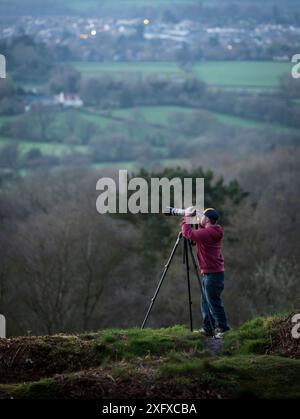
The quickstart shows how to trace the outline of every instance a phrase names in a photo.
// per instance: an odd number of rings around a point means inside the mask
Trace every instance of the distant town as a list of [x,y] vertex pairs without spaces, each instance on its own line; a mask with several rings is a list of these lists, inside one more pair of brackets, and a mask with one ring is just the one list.
[[254,23],[239,21],[233,26],[214,26],[190,20],[183,20],[176,22],[167,22],[159,19],[151,21],[147,16],[130,19],[98,18],[82,18],[71,16],[66,16],[38,18],[29,16],[17,18],[10,24],[0,21],[0,39],[15,37],[26,34],[32,37],[37,41],[64,51],[64,56],[71,60],[86,61],[163,61],[174,60],[186,62],[204,59],[240,59],[255,60],[259,59],[288,60],[300,44],[300,27],[289,24]]

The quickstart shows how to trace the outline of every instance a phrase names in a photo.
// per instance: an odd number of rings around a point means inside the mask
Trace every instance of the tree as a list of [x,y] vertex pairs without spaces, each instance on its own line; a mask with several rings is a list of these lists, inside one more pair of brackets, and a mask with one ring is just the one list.
[[10,64],[11,73],[16,80],[31,81],[43,81],[47,79],[54,66],[54,58],[51,50],[45,44],[36,42],[32,37],[24,34],[7,40],[5,47],[7,60]]
[[[7,305],[11,298],[19,303],[17,309],[10,308],[7,316],[15,319],[13,328],[20,330],[24,333],[28,330],[35,330],[35,333],[54,333],[60,331],[86,330],[88,328],[97,327],[97,322],[102,321],[101,317],[103,302],[103,295],[109,295],[116,285],[124,259],[127,255],[128,243],[127,229],[121,221],[113,221],[109,216],[101,217],[96,212],[92,196],[86,189],[82,189],[82,196],[79,201],[72,194],[72,184],[64,176],[46,181],[46,175],[39,175],[40,186],[35,179],[24,181],[21,194],[11,190],[4,200],[0,212],[5,218],[2,231],[6,234],[0,238],[3,245],[0,250],[1,259],[5,260],[7,269],[0,271],[0,290]],[[6,212],[4,203],[6,200],[6,210],[20,198],[18,210]],[[9,293],[3,291],[6,283],[10,284]]]
[[50,92],[54,93],[58,93],[62,92],[67,93],[78,93],[79,89],[81,76],[80,72],[73,67],[69,65],[61,65],[55,67],[52,71],[50,78],[49,83],[48,82]]
[[9,168],[13,169],[17,168],[17,167],[19,163],[19,151],[17,143],[13,143],[5,145],[0,149],[0,167],[5,168]]

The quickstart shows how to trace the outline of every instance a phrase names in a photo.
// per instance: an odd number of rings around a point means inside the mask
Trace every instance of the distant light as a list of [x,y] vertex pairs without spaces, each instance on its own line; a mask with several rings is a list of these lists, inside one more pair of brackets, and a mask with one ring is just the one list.
[[143,22],[146,26],[147,25],[150,24],[150,20],[146,18],[145,18]]
[[227,46],[228,50],[232,50],[233,48],[233,46],[231,45],[229,45]]
[[88,39],[88,34],[80,34],[80,39]]
[[94,36],[98,33],[97,32],[94,28],[91,32],[91,35]]

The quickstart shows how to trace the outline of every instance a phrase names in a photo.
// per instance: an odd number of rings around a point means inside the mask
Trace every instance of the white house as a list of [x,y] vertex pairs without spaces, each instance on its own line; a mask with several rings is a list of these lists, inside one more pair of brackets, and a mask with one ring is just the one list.
[[71,107],[78,108],[83,106],[83,102],[79,96],[75,94],[64,94],[64,92],[61,92],[61,93],[57,95],[54,97],[55,103],[61,105],[65,107]]

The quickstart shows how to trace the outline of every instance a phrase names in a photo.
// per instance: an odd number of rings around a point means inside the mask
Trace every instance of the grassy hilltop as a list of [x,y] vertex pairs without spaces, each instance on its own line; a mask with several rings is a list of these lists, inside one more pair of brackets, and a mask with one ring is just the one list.
[[48,399],[53,398],[75,399],[80,398],[96,399],[103,398],[235,398],[243,397],[272,398],[300,398],[300,346],[298,341],[291,336],[291,316],[285,318],[284,317],[258,318],[246,323],[239,329],[228,334],[225,340],[222,354],[217,356],[213,351],[207,349],[207,343],[196,333],[191,333],[185,326],[178,326],[162,329],[149,329],[106,330],[78,335],[60,335],[40,337],[22,337],[10,339],[0,339],[0,398]]

